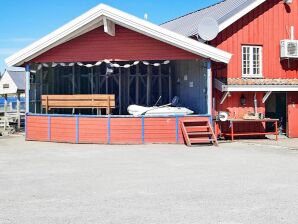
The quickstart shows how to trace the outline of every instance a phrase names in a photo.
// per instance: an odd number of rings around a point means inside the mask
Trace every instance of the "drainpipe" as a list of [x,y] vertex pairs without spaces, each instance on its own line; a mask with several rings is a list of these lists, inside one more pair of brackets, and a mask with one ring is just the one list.
[[258,107],[257,109],[258,105],[256,93],[255,91],[254,96],[254,112],[256,116],[258,112]]
[[26,114],[29,113],[30,99],[30,67],[28,63],[25,68],[26,72],[26,81],[25,96],[25,108]]

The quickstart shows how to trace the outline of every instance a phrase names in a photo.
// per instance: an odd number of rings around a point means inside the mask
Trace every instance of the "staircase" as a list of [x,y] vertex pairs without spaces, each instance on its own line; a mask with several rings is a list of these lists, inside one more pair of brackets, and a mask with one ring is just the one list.
[[192,146],[196,144],[212,144],[218,146],[218,142],[213,130],[212,126],[208,120],[204,121],[200,120],[183,120],[185,121],[181,121],[181,123],[182,133],[186,142],[187,146],[191,147]]

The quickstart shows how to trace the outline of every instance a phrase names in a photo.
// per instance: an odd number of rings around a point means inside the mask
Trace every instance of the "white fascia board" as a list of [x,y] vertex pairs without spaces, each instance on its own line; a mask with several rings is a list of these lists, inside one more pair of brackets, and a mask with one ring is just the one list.
[[254,2],[250,4],[250,5],[239,12],[231,17],[230,18],[219,25],[219,30],[220,32],[228,27],[241,18],[251,11],[257,7],[261,4],[265,2],[267,0],[255,0]]
[[232,56],[230,53],[197,41],[174,32],[151,23],[145,20],[136,17],[105,5],[103,5],[104,11],[104,15],[111,19],[116,23],[122,26],[161,41],[177,47],[200,56],[204,58],[209,58],[213,60],[218,62],[229,63]]
[[63,26],[54,31],[28,46],[17,52],[11,56],[5,59],[7,66],[19,66],[25,62],[29,61],[34,58],[50,49],[63,43],[73,38],[78,36],[78,33],[81,33],[80,27],[86,29],[84,26],[90,27],[88,25],[91,21],[98,22],[98,26],[100,26],[104,23],[101,22],[100,15],[102,14],[102,10],[99,9],[101,5],[99,5],[80,16]]
[[116,9],[103,4],[100,4],[87,12],[80,16],[58,29],[4,60],[8,66],[18,66],[34,58],[48,50],[73,38],[79,35],[78,33],[82,34],[82,29],[86,29],[85,26],[99,26],[103,25],[102,20],[103,15],[107,17],[115,23],[153,38],[177,47],[205,58],[210,58],[210,59],[218,62],[229,63],[232,56],[230,53],[199,42],[156,25]]
[[233,86],[223,85],[222,88],[223,91],[236,92],[243,92],[241,91],[250,92],[294,92],[298,91],[298,85],[294,85],[290,86],[286,85],[261,85],[263,86],[257,85],[245,85]]

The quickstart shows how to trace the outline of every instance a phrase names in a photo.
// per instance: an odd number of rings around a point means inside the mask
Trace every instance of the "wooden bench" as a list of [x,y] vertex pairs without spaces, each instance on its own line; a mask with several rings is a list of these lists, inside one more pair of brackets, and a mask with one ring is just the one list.
[[109,114],[111,113],[111,109],[115,109],[115,95],[111,94],[93,94],[91,95],[84,94],[80,95],[42,95],[42,108],[45,109],[45,110],[47,114],[49,110],[54,109],[59,109],[59,108],[63,109],[67,108],[78,109],[89,109],[93,108],[100,109],[106,109],[106,113]]

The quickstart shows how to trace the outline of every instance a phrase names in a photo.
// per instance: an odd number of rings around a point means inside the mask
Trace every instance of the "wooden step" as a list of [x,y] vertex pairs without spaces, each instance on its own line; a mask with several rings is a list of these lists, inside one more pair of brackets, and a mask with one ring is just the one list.
[[202,122],[203,123],[204,121],[205,124],[209,122],[206,120],[184,120],[181,122],[186,123],[198,123]]
[[202,143],[213,143],[216,141],[214,139],[204,138],[190,138],[191,144]]
[[[210,120],[205,121],[199,120],[183,120],[185,121],[181,121],[182,134],[183,134],[185,141],[188,146],[192,146],[192,144],[207,143],[211,143],[217,146],[218,144],[216,137],[213,131],[213,129],[209,121]],[[207,139],[206,135],[207,136],[209,137]]]
[[212,132],[189,132],[188,134],[189,136],[198,135],[212,135]]
[[185,126],[187,132],[196,132],[209,130],[209,126]]

